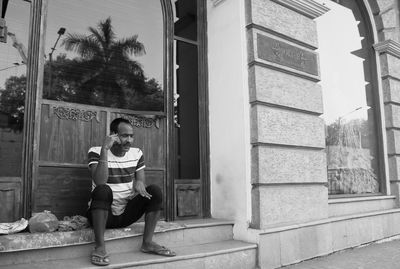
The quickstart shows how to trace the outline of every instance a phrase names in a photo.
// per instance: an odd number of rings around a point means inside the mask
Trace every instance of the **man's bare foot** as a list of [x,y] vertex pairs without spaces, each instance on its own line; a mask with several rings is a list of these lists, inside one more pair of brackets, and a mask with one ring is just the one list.
[[107,253],[106,252],[105,247],[95,247],[91,254],[91,263],[98,266],[106,266],[110,264],[110,261]]

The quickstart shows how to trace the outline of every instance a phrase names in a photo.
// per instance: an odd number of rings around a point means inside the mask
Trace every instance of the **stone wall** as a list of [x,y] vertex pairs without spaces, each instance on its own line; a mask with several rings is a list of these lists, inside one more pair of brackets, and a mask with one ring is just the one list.
[[246,27],[248,43],[249,88],[251,132],[252,228],[258,236],[254,237],[259,246],[259,263],[261,268],[274,268],[399,234],[396,224],[399,219],[399,209],[393,209],[400,196],[400,53],[399,2],[394,0],[364,0],[365,8],[363,12],[372,23],[376,55],[378,88],[380,117],[378,121],[381,150],[383,154],[383,196],[364,198],[328,199],[324,125],[323,120],[319,117],[323,112],[321,89],[319,83],[319,65],[317,52],[318,38],[314,19],[327,11],[325,7],[312,0],[246,0]]
[[375,48],[380,54],[380,62],[382,69],[381,73],[384,107],[386,130],[387,148],[390,184],[392,193],[398,198],[400,191],[400,146],[399,148],[400,140],[400,104],[399,100],[400,90],[400,44],[397,42],[392,40],[388,40],[376,44]]

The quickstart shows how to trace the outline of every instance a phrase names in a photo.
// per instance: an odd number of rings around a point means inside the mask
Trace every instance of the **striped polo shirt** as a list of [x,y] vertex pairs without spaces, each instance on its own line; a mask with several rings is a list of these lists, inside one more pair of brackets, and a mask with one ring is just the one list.
[[[131,199],[136,195],[133,189],[133,182],[135,178],[135,172],[145,168],[143,153],[139,148],[130,148],[123,157],[115,156],[109,149],[108,154],[108,166],[109,176],[106,184],[113,190],[113,201],[111,207],[113,215],[119,215],[123,213],[127,203]],[[88,152],[88,165],[97,164],[100,157],[101,147],[91,147]],[[92,179],[92,192],[96,185]]]

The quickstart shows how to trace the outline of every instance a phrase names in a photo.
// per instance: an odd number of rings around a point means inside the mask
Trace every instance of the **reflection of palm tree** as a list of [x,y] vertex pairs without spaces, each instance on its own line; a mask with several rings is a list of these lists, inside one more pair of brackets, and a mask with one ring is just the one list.
[[145,78],[143,70],[140,64],[136,61],[130,59],[130,55],[140,55],[145,53],[145,49],[142,43],[137,40],[137,35],[122,39],[117,40],[111,24],[111,17],[98,23],[97,28],[89,27],[90,35],[75,34],[68,34],[62,44],[67,50],[76,52],[83,58],[76,62],[76,72],[80,72],[80,89],[79,94],[88,101],[92,98],[91,103],[101,105],[107,102],[107,106],[113,106],[124,107],[125,103],[124,93],[124,89],[129,88],[139,92],[143,91],[145,87]]

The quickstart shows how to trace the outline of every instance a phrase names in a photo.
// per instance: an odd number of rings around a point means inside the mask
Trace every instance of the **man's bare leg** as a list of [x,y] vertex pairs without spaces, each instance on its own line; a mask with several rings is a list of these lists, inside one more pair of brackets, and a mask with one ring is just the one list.
[[145,226],[144,230],[142,246],[141,249],[143,252],[156,254],[170,257],[176,255],[176,253],[165,247],[161,246],[153,241],[152,241],[156,225],[159,218],[160,212],[161,211],[151,211],[153,212],[148,212],[145,216]]
[[95,210],[91,210],[92,218],[92,222],[94,231],[95,241],[95,252],[101,255],[105,255],[106,253],[104,237],[108,215],[108,211],[100,209],[93,209]]
[[145,214],[145,224],[143,237],[142,248],[146,249],[150,248],[155,244],[152,240],[158,219],[159,219],[160,211],[152,211]]

